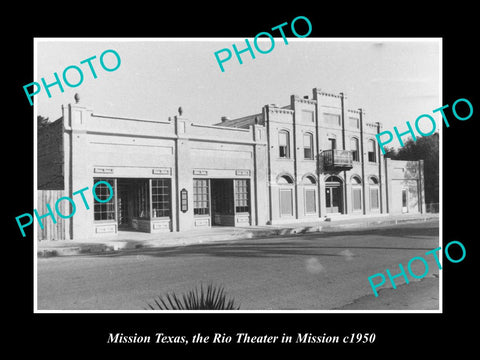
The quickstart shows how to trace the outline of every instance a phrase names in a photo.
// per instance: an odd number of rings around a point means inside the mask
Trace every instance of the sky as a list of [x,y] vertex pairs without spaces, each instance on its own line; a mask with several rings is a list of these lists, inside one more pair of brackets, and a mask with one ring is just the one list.
[[[98,114],[154,120],[166,120],[171,116],[177,115],[179,106],[183,108],[183,116],[197,123],[212,124],[220,122],[223,115],[233,118],[259,113],[266,104],[288,105],[292,94],[311,97],[313,87],[331,93],[345,92],[347,99],[347,106],[352,109],[364,108],[367,122],[380,121],[385,129],[392,130],[393,125],[406,130],[405,121],[413,123],[420,114],[430,114],[439,121],[439,115],[431,111],[441,106],[441,42],[437,39],[362,39],[288,38],[288,45],[281,38],[275,38],[275,46],[269,54],[261,54],[254,49],[256,58],[252,59],[248,52],[242,53],[243,64],[239,64],[234,54],[230,60],[224,63],[225,72],[221,72],[213,53],[224,48],[232,49],[234,43],[240,50],[246,47],[244,38],[159,39],[50,39],[40,38],[36,40],[36,57],[35,82],[44,77],[47,84],[54,81],[54,71],[61,78],[64,69],[73,64],[83,69],[84,80],[78,87],[70,88],[64,84],[64,94],[56,85],[50,88],[52,98],[48,98],[44,89],[34,97],[38,115],[47,117],[52,121],[60,117],[62,104],[74,103],[74,93],[80,94],[80,103]],[[111,73],[103,70],[99,62],[100,55],[107,49],[114,49],[121,57],[121,66]],[[95,55],[93,65],[98,77],[94,80],[87,65],[79,62]],[[106,54],[105,59],[107,66],[115,66],[113,54]],[[75,71],[69,70],[68,75],[71,83],[77,82]],[[258,43],[262,49],[269,49],[270,39]]]

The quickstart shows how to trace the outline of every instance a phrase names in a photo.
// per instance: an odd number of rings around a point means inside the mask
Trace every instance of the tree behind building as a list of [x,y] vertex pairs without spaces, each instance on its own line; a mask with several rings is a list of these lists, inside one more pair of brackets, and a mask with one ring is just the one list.
[[436,133],[427,137],[417,137],[416,141],[410,139],[404,143],[404,146],[396,150],[393,148],[386,149],[385,157],[386,157],[396,160],[424,160],[425,199],[426,204],[439,204],[439,134]]

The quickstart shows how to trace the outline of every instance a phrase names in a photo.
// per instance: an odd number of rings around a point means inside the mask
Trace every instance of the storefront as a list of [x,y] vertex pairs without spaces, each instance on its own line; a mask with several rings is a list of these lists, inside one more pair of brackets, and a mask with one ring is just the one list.
[[194,214],[196,227],[215,226],[246,226],[251,225],[251,218],[250,211],[251,207],[250,190],[250,179],[193,179]]
[[[103,181],[108,181],[114,192],[114,196],[107,202],[100,202],[95,200],[94,209],[94,218],[95,226],[102,225],[113,225],[120,231],[131,231],[154,232],[171,231],[172,227],[171,214],[172,214],[171,201],[171,179],[142,179],[120,178],[107,179],[105,178],[94,178],[94,182]],[[109,194],[109,190],[106,185],[100,184],[96,189],[96,194],[100,200],[108,199]]]

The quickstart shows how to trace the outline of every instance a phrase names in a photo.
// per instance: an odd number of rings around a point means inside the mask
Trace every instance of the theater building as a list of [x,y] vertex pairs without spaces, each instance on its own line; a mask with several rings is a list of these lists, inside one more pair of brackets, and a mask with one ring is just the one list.
[[[380,123],[367,123],[362,109],[349,110],[344,94],[328,94],[314,88],[312,98],[292,95],[287,106],[266,105],[257,113],[237,119],[222,118],[216,125],[198,124],[180,114],[168,119],[136,119],[97,114],[79,102],[63,107],[63,117],[38,130],[37,190],[61,190],[77,204],[75,215],[66,220],[66,238],[86,238],[117,234],[122,231],[158,232],[187,231],[218,226],[245,226],[318,221],[326,218],[395,213],[424,213],[423,162],[383,159],[374,135],[382,130]],[[108,182],[114,193],[109,201],[101,202],[94,199],[90,190],[82,192],[89,207],[80,206],[83,202],[78,190],[92,187],[98,181]],[[95,190],[99,201],[110,198],[110,190],[106,183],[100,183]],[[47,210],[38,207],[39,214]]]

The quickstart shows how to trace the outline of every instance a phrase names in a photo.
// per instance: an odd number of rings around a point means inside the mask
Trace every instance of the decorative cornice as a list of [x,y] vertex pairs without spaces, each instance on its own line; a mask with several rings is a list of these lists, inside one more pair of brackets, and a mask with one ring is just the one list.
[[297,95],[295,95],[294,98],[296,102],[304,103],[309,104],[315,105],[317,102],[316,100],[310,99],[306,99],[301,97]]
[[169,121],[159,120],[140,119],[138,118],[130,118],[114,116],[92,113],[91,116],[94,117],[104,118],[116,120],[122,120],[131,121],[144,122],[160,124],[167,124],[172,125],[173,123],[169,117],[168,120]]
[[330,97],[341,98],[342,96],[337,94],[333,94],[324,92],[317,92],[318,95]]
[[239,128],[231,126],[214,125],[210,125],[195,123],[191,123],[191,126],[194,127],[198,127],[215,129],[224,130],[230,130],[244,132],[250,132],[250,129]]
[[294,110],[280,108],[272,107],[269,106],[269,112],[274,113],[292,114],[294,113]]
[[365,123],[365,126],[369,127],[374,128],[376,129],[379,124],[381,129],[383,127],[381,123]]

